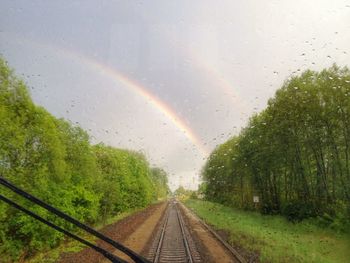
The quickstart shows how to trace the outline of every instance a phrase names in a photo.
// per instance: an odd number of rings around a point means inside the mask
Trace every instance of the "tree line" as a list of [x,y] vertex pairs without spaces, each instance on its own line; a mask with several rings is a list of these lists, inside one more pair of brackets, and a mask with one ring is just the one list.
[[[79,220],[92,225],[103,222],[121,212],[131,209],[143,207],[160,198],[164,198],[168,194],[167,175],[162,169],[152,168],[144,156],[138,152],[114,148],[103,144],[91,145],[88,134],[82,129],[62,119],[55,118],[43,108],[34,104],[24,82],[17,78],[4,60],[0,57],[0,175],[9,180],[18,186]],[[38,251],[56,246],[64,237],[58,233],[0,201],[0,256],[7,262],[23,257],[28,257]],[[69,230],[75,230],[69,223],[65,223],[37,207],[23,200],[0,186],[0,193],[23,205],[38,214]]]
[[319,72],[307,70],[299,75],[288,78],[274,96],[268,102],[267,108],[251,117],[247,126],[242,130],[238,136],[234,136],[214,150],[202,170],[203,188],[207,199],[240,208],[252,210],[255,206],[252,196],[259,196],[259,201],[258,207],[261,212],[267,214],[282,214],[293,220],[301,220],[308,217],[320,217],[326,223],[335,223],[334,218],[340,217],[342,222],[349,222],[350,196],[350,72],[348,68],[342,68],[335,65]]

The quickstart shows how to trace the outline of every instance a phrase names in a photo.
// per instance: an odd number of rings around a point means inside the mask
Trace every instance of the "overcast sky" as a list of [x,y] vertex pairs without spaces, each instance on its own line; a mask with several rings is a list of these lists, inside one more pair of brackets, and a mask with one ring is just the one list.
[[101,141],[112,146],[132,149],[144,152],[152,164],[163,168],[169,173],[172,190],[180,184],[192,188],[197,188],[200,170],[210,151],[233,135],[238,134],[250,116],[266,107],[267,101],[289,76],[309,68],[318,70],[336,63],[342,66],[350,66],[350,1],[343,0],[235,1],[163,1],[10,1],[2,0],[0,11],[0,53],[28,84],[34,101],[56,116],[65,118],[87,130],[94,144]]

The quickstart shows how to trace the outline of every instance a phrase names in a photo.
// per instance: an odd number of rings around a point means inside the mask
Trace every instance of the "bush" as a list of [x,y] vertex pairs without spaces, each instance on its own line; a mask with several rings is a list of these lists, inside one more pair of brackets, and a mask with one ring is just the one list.
[[316,217],[316,214],[314,205],[310,203],[297,200],[289,202],[282,208],[282,213],[289,221],[296,222],[302,221],[304,219],[312,217]]
[[324,212],[321,216],[318,216],[316,221],[319,226],[326,227],[330,228],[338,232],[345,232],[350,233],[350,216],[349,205],[344,202],[340,201],[338,201],[330,208],[328,212]]

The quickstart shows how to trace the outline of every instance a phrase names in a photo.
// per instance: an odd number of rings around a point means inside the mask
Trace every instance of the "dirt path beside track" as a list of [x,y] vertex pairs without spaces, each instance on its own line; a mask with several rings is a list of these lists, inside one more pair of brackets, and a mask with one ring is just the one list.
[[[142,224],[124,240],[123,245],[124,245],[145,257],[144,251],[148,251],[148,246],[150,242],[153,238],[153,234],[160,221],[164,213],[167,204],[163,202],[163,204],[153,211],[153,213],[147,218],[146,218]],[[119,251],[115,251],[114,254],[125,260],[132,262],[127,256]],[[111,262],[108,259],[102,262],[105,263]]]
[[181,204],[181,209],[184,215],[185,220],[188,225],[193,237],[196,241],[197,246],[202,256],[203,262],[210,263],[218,262],[223,263],[233,263],[238,262],[227,249],[223,247],[223,246],[197,219],[188,208]]
[[[129,216],[113,224],[106,226],[100,231],[107,236],[130,247],[132,249],[139,253],[143,251],[147,246],[148,239],[152,238],[152,233],[165,209],[166,205],[166,201],[162,203],[153,205],[143,210]],[[81,251],[76,253],[66,253],[62,255],[58,261],[60,263],[78,263],[82,262],[87,263],[96,263],[109,262],[101,255],[90,248],[86,248]],[[111,246],[102,241],[97,241],[97,245],[111,252],[116,250]]]

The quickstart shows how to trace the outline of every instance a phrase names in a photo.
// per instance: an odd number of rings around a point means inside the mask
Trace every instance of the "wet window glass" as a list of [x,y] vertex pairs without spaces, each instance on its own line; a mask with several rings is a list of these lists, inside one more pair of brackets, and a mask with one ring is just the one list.
[[345,0],[323,1],[210,1],[8,1],[1,2],[0,18],[0,262],[102,262],[103,258],[113,262],[265,262],[348,262],[350,237],[350,2]]

